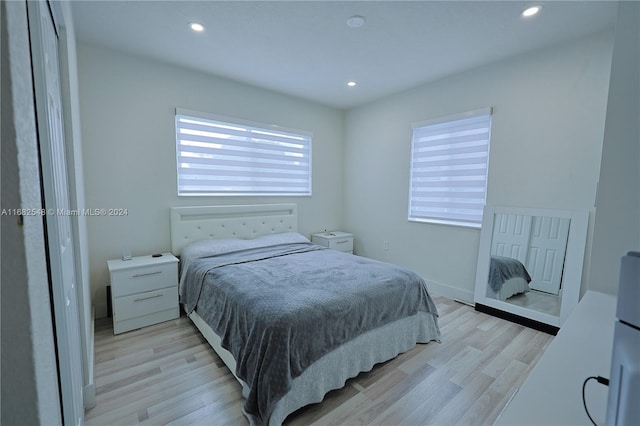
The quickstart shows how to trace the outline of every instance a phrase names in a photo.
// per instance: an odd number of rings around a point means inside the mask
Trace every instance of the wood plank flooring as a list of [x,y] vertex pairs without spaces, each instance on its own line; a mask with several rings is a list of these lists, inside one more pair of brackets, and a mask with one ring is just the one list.
[[[471,307],[440,297],[434,297],[440,314],[439,322],[442,333],[442,343],[423,344],[348,381],[343,389],[330,392],[322,403],[302,408],[288,417],[284,425],[469,425],[492,424],[513,393],[524,380],[552,339],[552,336],[475,311]],[[178,319],[116,336],[112,334],[111,321],[99,320],[96,325],[95,342],[95,368],[96,406],[84,414],[86,425],[249,425],[241,411],[243,400],[240,386],[189,319],[184,316]]]

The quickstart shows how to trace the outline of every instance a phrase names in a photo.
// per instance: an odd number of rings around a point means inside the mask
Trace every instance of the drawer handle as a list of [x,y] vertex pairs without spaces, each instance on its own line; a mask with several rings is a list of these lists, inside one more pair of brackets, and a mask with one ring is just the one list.
[[156,271],[154,272],[150,272],[148,273],[136,274],[132,276],[135,278],[147,276],[153,275],[160,274],[163,272],[161,271]]
[[137,302],[151,299],[160,297],[164,296],[161,294],[157,294],[155,295],[146,297],[138,298],[134,299],[134,302]]
[[347,243],[350,241],[348,240],[344,240],[342,241],[337,241],[336,244],[340,244]]

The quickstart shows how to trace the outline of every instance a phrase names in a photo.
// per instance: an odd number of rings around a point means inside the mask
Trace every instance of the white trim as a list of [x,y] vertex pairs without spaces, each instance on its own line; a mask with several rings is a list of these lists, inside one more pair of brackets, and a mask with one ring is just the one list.
[[473,304],[474,296],[473,291],[466,290],[455,287],[445,284],[433,281],[427,280],[427,285],[429,293],[447,298],[452,300],[456,299]]
[[419,122],[412,123],[412,129],[440,124],[448,122],[466,119],[480,116],[485,115],[493,115],[493,107],[485,107],[466,112],[453,114]]
[[87,410],[96,406],[96,397],[94,375],[95,353],[95,306],[92,306],[90,319],[90,338],[89,353],[87,357],[88,361],[88,383],[85,383],[83,390],[83,399],[84,409]]
[[[65,130],[66,121],[62,93],[62,82],[65,78],[60,69],[60,46],[59,33],[49,2],[27,2],[28,17],[31,46],[32,68],[35,94],[38,135],[40,150],[41,180],[45,207],[49,209],[68,209],[70,205],[70,186],[68,180],[67,145]],[[62,420],[66,424],[80,425],[84,422],[83,397],[83,353],[79,318],[78,283],[73,222],[70,218],[47,216],[45,221],[50,272],[50,283],[56,341],[58,352],[58,369],[61,394]],[[56,9],[61,16],[61,9]]]
[[481,229],[481,224],[468,222],[454,221],[441,220],[425,218],[417,218],[409,217],[408,220],[410,222],[429,223],[442,225],[462,227],[466,228],[477,229]]
[[191,110],[183,108],[175,108],[175,115],[183,115],[215,121],[220,121],[254,127],[262,127],[283,132],[300,134],[305,136],[312,137],[313,133],[309,131],[281,126],[276,124],[272,124],[247,120],[222,115]]

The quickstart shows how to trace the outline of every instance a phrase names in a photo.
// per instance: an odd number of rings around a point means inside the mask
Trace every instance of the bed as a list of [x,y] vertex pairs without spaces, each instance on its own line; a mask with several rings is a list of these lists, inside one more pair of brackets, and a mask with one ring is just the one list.
[[180,295],[185,311],[241,384],[245,401],[242,411],[252,425],[279,425],[291,413],[304,406],[321,401],[328,391],[343,387],[346,380],[422,343],[440,340],[436,309],[423,280],[413,272],[393,265],[328,249],[314,244],[297,232],[297,209],[295,204],[273,204],[267,205],[198,207],[176,207],[171,209],[172,253],[181,256]]
[[499,300],[504,301],[517,294],[525,293],[530,291],[529,285],[531,278],[525,266],[518,260],[510,257],[496,256],[495,255],[490,257],[490,263],[489,276],[487,290],[487,296]]

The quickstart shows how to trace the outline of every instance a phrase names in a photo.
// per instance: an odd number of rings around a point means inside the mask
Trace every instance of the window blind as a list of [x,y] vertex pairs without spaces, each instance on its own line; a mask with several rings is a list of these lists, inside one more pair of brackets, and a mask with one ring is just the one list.
[[175,122],[176,128],[178,195],[311,195],[311,149],[312,135],[308,132],[294,130],[183,110],[176,110]]
[[474,227],[480,227],[482,222],[482,214],[486,199],[488,162],[491,125],[491,109],[489,108],[415,124],[413,128],[409,209],[409,220],[450,224]]

